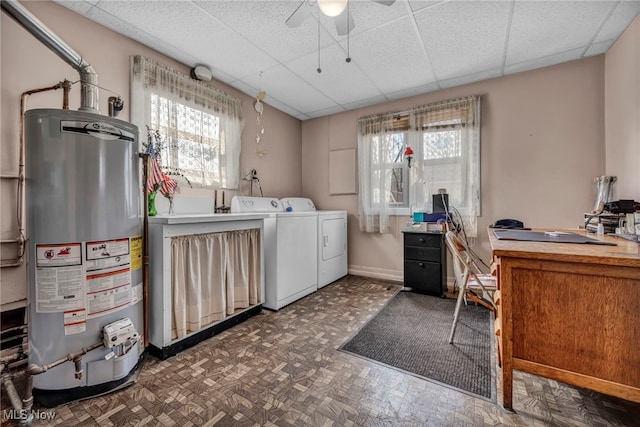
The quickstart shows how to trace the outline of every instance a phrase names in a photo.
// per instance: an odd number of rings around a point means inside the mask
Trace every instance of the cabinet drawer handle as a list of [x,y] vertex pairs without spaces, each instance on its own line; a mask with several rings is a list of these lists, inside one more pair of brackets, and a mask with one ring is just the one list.
[[421,243],[425,243],[425,239],[423,238],[419,238],[419,242]]
[[424,263],[421,262],[419,263],[418,264],[419,267],[424,267]]

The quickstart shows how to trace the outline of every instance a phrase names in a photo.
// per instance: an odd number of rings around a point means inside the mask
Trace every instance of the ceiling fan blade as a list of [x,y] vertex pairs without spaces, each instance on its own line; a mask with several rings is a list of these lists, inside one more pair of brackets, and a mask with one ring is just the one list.
[[311,15],[311,8],[309,5],[307,0],[304,0],[297,8],[292,14],[285,22],[288,27],[292,28],[300,26],[307,17]]
[[355,26],[352,16],[347,8],[339,15],[334,18],[337,31],[338,35],[347,35]]
[[390,6],[396,1],[394,0],[372,0],[375,2],[382,4],[386,6]]

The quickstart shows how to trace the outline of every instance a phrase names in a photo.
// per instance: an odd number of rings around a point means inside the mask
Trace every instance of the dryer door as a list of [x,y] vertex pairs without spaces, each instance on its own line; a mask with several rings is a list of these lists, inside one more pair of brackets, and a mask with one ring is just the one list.
[[346,219],[344,218],[321,219],[321,231],[322,259],[326,261],[327,260],[343,255],[346,249]]

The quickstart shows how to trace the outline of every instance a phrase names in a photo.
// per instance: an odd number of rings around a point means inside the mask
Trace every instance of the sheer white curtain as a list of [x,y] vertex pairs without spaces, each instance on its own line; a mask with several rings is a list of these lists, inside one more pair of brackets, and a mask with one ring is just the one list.
[[394,127],[394,113],[364,117],[358,120],[358,155],[359,181],[359,222],[361,231],[385,233],[389,233],[389,212],[393,201],[392,188],[392,174],[398,167],[398,161],[397,150],[393,149],[397,142],[395,138],[397,131]]
[[[445,189],[449,196],[449,204],[455,213],[459,213],[468,237],[477,237],[477,218],[480,214],[480,97],[472,96],[415,107],[408,111],[368,116],[358,120],[359,208],[360,231],[385,233],[389,231],[389,215],[419,212],[432,212],[432,194],[438,194],[438,189]],[[403,153],[408,145],[413,149],[411,170]]]
[[412,211],[432,211],[432,194],[438,194],[438,189],[445,188],[449,196],[449,203],[460,215],[468,237],[477,237],[477,218],[480,214],[480,100],[476,95],[417,107],[411,110],[409,116],[410,127],[409,134],[409,143],[416,155],[411,172],[410,198]]
[[178,236],[171,239],[172,262],[172,339],[181,338],[210,324],[224,319],[239,309],[247,308],[261,302],[261,276],[260,229],[250,229],[197,235]]
[[244,124],[240,100],[219,90],[143,56],[133,56],[131,60],[131,121],[140,128],[142,141],[148,126],[159,131],[169,144],[162,151],[161,166],[169,170],[175,170],[186,176],[196,186],[236,189],[239,184],[239,162],[241,146],[241,135]]

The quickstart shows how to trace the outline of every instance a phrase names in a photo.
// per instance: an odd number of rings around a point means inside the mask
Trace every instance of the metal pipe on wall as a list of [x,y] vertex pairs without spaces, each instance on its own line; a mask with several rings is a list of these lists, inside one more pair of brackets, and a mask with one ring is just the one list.
[[24,172],[25,168],[25,152],[24,129],[24,115],[26,108],[26,100],[27,96],[38,93],[62,88],[64,90],[63,99],[63,109],[68,109],[68,101],[71,82],[66,79],[53,86],[26,91],[21,94],[20,108],[19,133],[19,153],[18,176],[3,176],[0,178],[13,179],[18,179],[17,187],[16,204],[17,211],[16,217],[18,228],[18,238],[9,240],[2,240],[0,243],[14,243],[18,244],[17,257],[9,262],[3,262],[7,260],[0,260],[0,268],[11,267],[20,267],[23,263],[26,243],[25,224],[24,226],[25,214],[25,176]]
[[17,22],[21,25],[35,37],[59,56],[66,62],[79,72],[81,87],[81,102],[79,110],[88,112],[99,113],[98,104],[98,77],[91,65],[87,62],[74,50],[58,37],[47,27],[18,2],[14,0],[3,0],[0,3],[2,9]]

